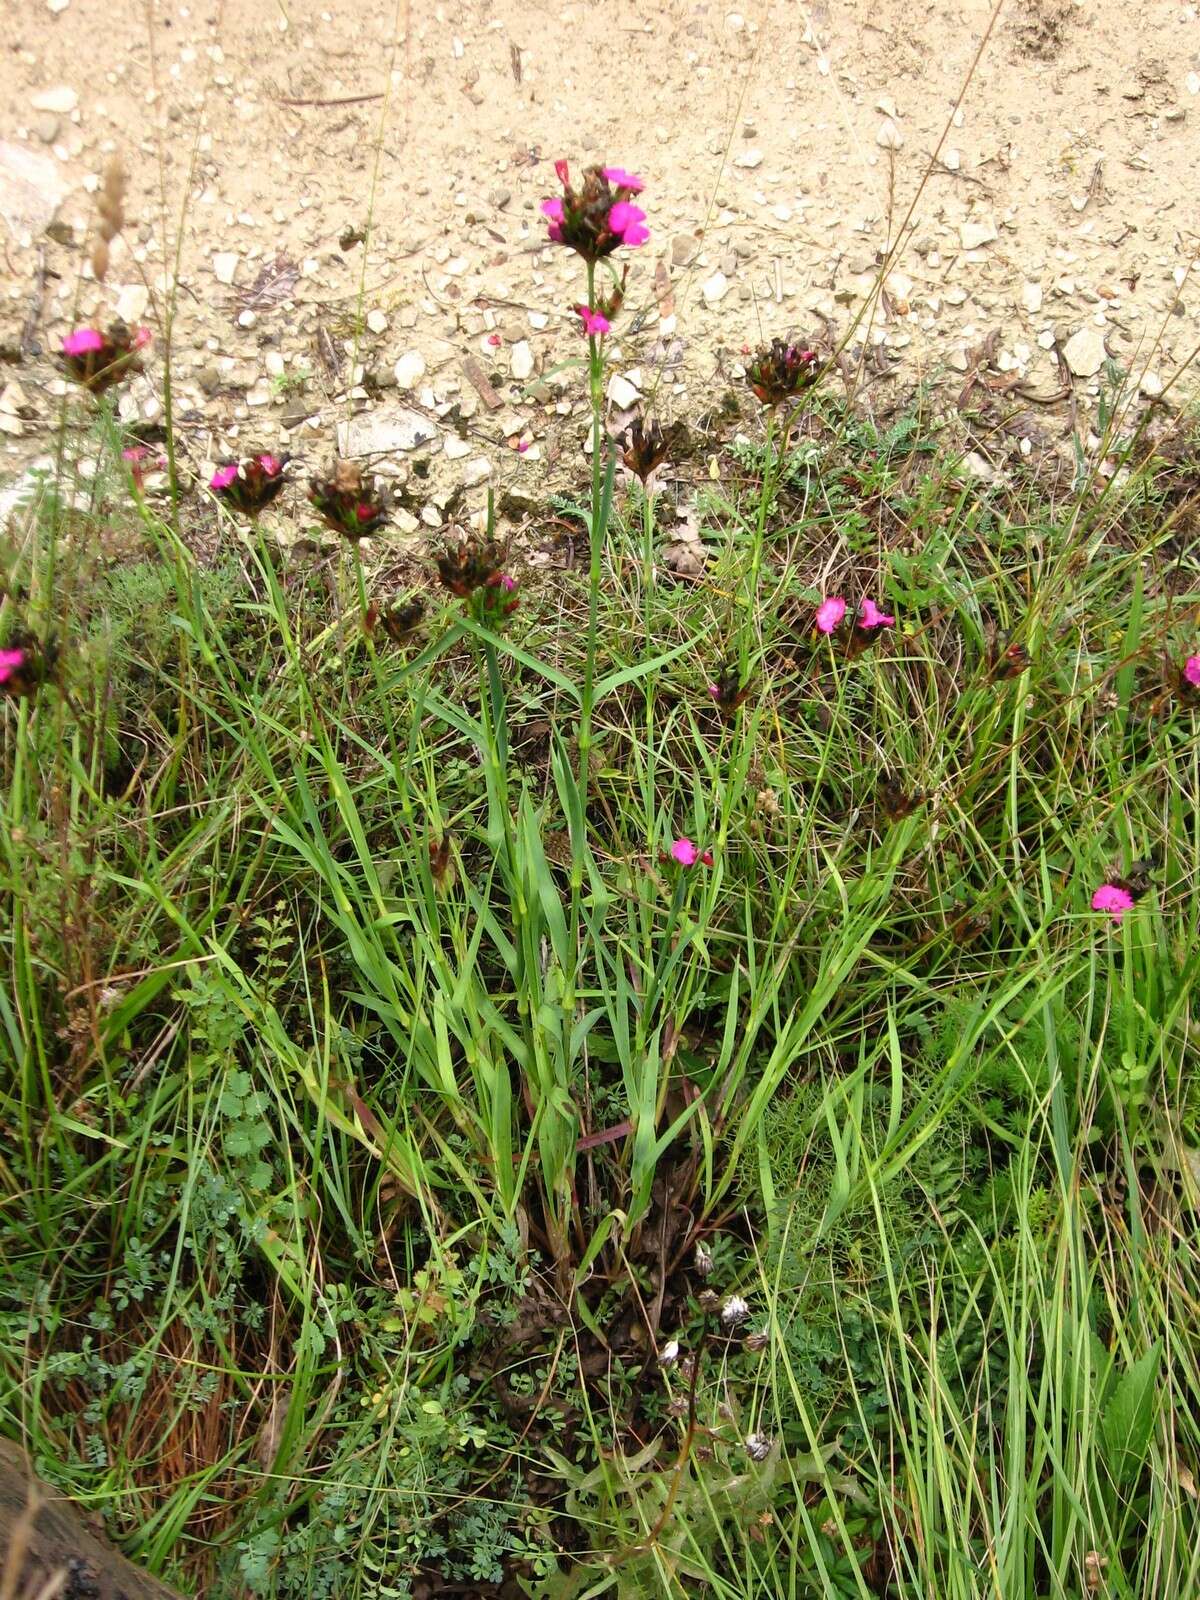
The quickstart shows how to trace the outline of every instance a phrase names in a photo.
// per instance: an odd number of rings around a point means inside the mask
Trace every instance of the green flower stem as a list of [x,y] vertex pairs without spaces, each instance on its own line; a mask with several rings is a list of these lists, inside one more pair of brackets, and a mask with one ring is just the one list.
[[766,524],[774,489],[775,467],[774,435],[775,407],[771,406],[767,411],[765,453],[762,484],[757,511],[752,547],[748,591],[746,602],[750,626],[740,629],[739,668],[740,679],[744,681],[749,671],[750,655],[750,635],[757,616],[757,601],[765,542]]
[[648,648],[651,636],[651,603],[654,586],[654,569],[653,548],[655,524],[654,501],[647,487],[643,483],[643,526],[642,579],[643,623]]
[[[589,384],[592,414],[592,484],[589,541],[590,556],[587,642],[578,740],[580,771],[581,798],[585,806],[589,778],[598,622],[598,612],[604,530],[601,524],[602,484],[601,435],[603,396],[603,363],[600,338],[589,336]],[[587,266],[587,300],[589,311],[595,307],[595,262],[588,261]]]

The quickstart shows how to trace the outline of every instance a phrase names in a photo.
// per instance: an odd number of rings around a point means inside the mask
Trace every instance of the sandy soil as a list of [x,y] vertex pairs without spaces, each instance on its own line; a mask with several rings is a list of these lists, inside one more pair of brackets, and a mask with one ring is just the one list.
[[[477,511],[488,482],[536,495],[548,476],[577,476],[585,431],[575,301],[581,286],[577,258],[545,245],[538,199],[556,190],[552,159],[617,161],[644,174],[652,241],[631,254],[628,302],[611,347],[620,371],[667,416],[695,417],[725,393],[748,346],[779,333],[813,334],[861,348],[860,380],[870,395],[965,373],[1047,420],[1049,396],[1094,397],[1110,355],[1150,399],[1186,392],[1170,380],[1200,342],[1200,209],[1193,172],[1200,117],[1200,17],[1181,0],[1008,0],[995,15],[983,0],[748,6],[617,0],[561,5],[499,0],[413,6],[350,0],[236,0],[200,5],[128,0],[9,0],[0,86],[0,347],[0,477],[45,451],[59,411],[52,353],[75,316],[161,322],[168,282],[178,275],[175,394],[195,468],[243,445],[285,447],[315,465],[328,458],[338,422],[344,448],[368,453],[400,490],[399,533],[438,526],[458,498]],[[98,175],[114,153],[129,166],[128,224],[103,285],[83,278]],[[161,358],[130,388],[123,405],[151,422],[161,414]],[[887,293],[855,327],[892,246]]]

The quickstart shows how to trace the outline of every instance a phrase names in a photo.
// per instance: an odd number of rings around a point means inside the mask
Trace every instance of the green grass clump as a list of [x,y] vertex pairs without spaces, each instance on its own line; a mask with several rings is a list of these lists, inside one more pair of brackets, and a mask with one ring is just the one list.
[[[27,635],[46,645],[45,681],[4,701],[0,1155],[0,1417],[51,1483],[100,1511],[130,1554],[181,1584],[270,1597],[420,1595],[441,1581],[478,1595],[1031,1597],[1190,1600],[1200,1588],[1197,1185],[1200,1114],[1193,1046],[1200,771],[1195,704],[1176,681],[1200,602],[1189,493],[1177,469],[1151,456],[1114,481],[975,483],[919,407],[882,429],[817,394],[793,436],[729,446],[699,497],[706,578],[675,582],[658,562],[655,502],[614,480],[594,615],[580,574],[555,568],[505,617],[429,592],[423,620],[402,640],[363,625],[356,560],[276,551],[266,533],[186,528],[120,493],[118,439],[89,513],[51,495],[28,513],[8,554],[0,642]],[[874,596],[896,622],[866,639],[813,633],[816,601]],[[1139,890],[1120,926],[1090,908],[1094,889],[1120,876]],[[670,846],[684,836],[712,859],[681,867]],[[726,1327],[720,1306],[736,1292],[749,1320]]]

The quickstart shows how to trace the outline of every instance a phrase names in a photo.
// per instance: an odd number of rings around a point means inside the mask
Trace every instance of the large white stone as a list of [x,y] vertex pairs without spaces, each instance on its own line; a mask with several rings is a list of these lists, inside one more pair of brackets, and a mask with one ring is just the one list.
[[988,218],[980,220],[965,222],[960,225],[960,241],[964,250],[974,250],[997,239],[997,231],[994,222]]
[[393,370],[397,384],[401,389],[410,390],[416,387],[426,371],[426,363],[420,351],[410,350],[401,356],[396,362]]
[[707,279],[702,286],[702,293],[705,303],[709,305],[716,305],[725,297],[730,286],[725,274],[718,270]]
[[620,410],[627,410],[636,404],[640,397],[640,393],[636,385],[623,375],[614,373],[609,382],[607,392],[610,402]]
[[1088,327],[1079,330],[1068,340],[1063,348],[1064,357],[1071,372],[1077,377],[1088,378],[1099,372],[1106,358],[1105,346],[1101,333],[1096,329]]
[[513,345],[510,355],[510,371],[513,379],[519,382],[526,381],[534,372],[534,356],[529,342],[525,340],[519,340]]
[[146,313],[149,302],[149,290],[142,284],[132,284],[121,287],[115,307],[117,317],[131,325],[140,323]]
[[338,453],[343,456],[352,457],[380,455],[399,450],[409,450],[437,438],[437,430],[429,420],[405,408],[379,410],[338,424]]
[[67,191],[68,186],[57,163],[48,153],[18,144],[0,142],[0,218],[18,242],[34,238],[52,221]]
[[63,115],[71,113],[78,107],[78,93],[72,88],[65,85],[57,85],[38,92],[31,97],[31,104],[35,110]]

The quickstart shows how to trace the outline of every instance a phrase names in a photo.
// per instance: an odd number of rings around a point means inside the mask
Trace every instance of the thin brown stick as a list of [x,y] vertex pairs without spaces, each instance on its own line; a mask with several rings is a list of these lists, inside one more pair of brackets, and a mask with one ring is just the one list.
[[326,99],[322,98],[305,98],[275,97],[277,104],[296,107],[330,107],[373,102],[384,99],[384,92],[370,94]]

